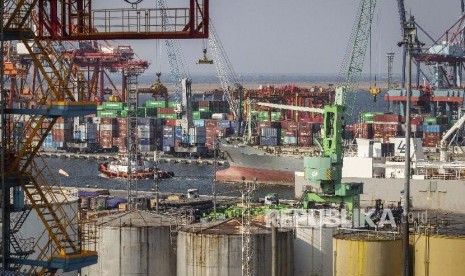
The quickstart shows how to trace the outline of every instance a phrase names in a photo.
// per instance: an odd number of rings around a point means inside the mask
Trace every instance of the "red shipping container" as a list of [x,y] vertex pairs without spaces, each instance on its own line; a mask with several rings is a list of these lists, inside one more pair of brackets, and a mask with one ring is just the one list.
[[298,146],[304,147],[308,147],[312,146],[313,138],[311,137],[298,137]]
[[116,123],[116,119],[114,118],[101,118],[100,120],[100,124],[114,124]]
[[199,101],[198,103],[198,107],[206,107],[210,108],[211,104],[211,102],[209,101]]
[[209,120],[205,120],[205,126],[207,129],[213,127],[215,127],[216,129],[218,122],[217,124],[217,120],[207,119]]
[[296,130],[298,127],[298,123],[294,121],[291,121],[287,120],[285,121],[281,121],[281,127],[284,129],[292,130]]
[[295,130],[285,130],[284,132],[284,136],[292,137],[296,137],[297,135],[297,131]]
[[118,126],[126,126],[128,122],[128,119],[126,118],[117,118],[117,122]]
[[259,128],[281,128],[281,124],[280,122],[276,122],[264,121],[266,122],[262,122],[259,124]]
[[166,119],[165,124],[167,126],[176,126],[176,121],[178,120],[174,119]]

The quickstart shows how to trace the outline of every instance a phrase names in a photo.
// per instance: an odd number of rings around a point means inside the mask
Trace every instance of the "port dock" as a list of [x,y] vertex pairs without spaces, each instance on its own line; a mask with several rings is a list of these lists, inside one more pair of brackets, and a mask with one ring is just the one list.
[[[50,158],[78,159],[98,160],[109,161],[117,160],[118,156],[115,154],[100,154],[78,153],[56,152],[39,152],[38,156]],[[164,156],[161,156],[157,158],[161,162],[165,163],[184,164],[209,165],[214,165],[214,159],[184,158]],[[149,155],[142,155],[142,159],[148,161],[154,161],[154,157]],[[217,163],[218,166],[224,166],[229,163],[225,160],[218,160]]]

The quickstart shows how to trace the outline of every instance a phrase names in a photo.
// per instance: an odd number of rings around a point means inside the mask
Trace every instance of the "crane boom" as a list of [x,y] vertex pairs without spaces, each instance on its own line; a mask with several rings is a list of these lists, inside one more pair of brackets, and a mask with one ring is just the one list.
[[[310,183],[310,189],[305,192],[303,199],[304,207],[308,208],[317,202],[330,202],[340,204],[346,204],[349,210],[359,209],[359,196],[363,191],[363,183],[342,183],[342,176],[343,157],[342,136],[344,118],[352,115],[354,108],[356,93],[357,88],[361,77],[367,45],[370,37],[371,25],[377,0],[360,0],[357,16],[340,73],[341,82],[336,90],[335,103],[324,107],[324,115],[322,138],[323,151],[321,156],[315,157],[305,157],[304,161],[305,179]],[[354,222],[357,218],[357,213],[354,211]]]
[[235,118],[241,115],[239,109],[240,105],[237,101],[233,99],[232,93],[235,88],[239,90],[239,93],[241,93],[242,87],[239,78],[235,72],[231,63],[222,44],[214,27],[212,22],[210,20],[210,30],[208,43],[211,50],[218,77],[220,80],[222,89],[230,107],[230,109]]
[[296,111],[309,112],[321,113],[322,114],[324,113],[324,109],[307,107],[298,106],[294,106],[279,104],[268,103],[262,102],[258,102],[255,104],[262,106],[274,108],[279,109],[292,110]]
[[[407,20],[406,18],[406,14],[405,9],[404,0],[397,0],[398,11],[399,15],[401,31],[401,34],[403,34],[404,28],[404,26]],[[402,65],[402,88],[406,87],[405,86],[405,78],[406,60],[407,50],[405,46],[403,46]]]
[[[189,73],[185,62],[182,53],[179,43],[173,39],[165,39],[164,41],[167,53],[169,63],[170,67],[171,79],[175,93],[174,98],[178,105],[180,103],[180,99],[179,95],[182,90],[181,84],[181,80],[189,77]],[[163,25],[166,30],[164,31],[171,31],[173,25],[167,13],[167,8],[165,0],[158,0],[157,2],[159,7],[161,10]]]
[[353,115],[355,104],[356,94],[361,77],[368,43],[370,38],[371,26],[375,9],[378,0],[360,0],[357,15],[349,42],[346,51],[339,76],[340,80],[339,86],[346,86],[346,93],[338,95],[344,97],[343,101],[336,99],[336,102],[341,101],[345,107],[345,116],[347,120]]
[[447,141],[453,134],[461,128],[462,128],[465,123],[465,115],[463,115],[444,135],[440,142],[440,161],[444,161],[443,162],[447,161],[447,152],[449,144]]

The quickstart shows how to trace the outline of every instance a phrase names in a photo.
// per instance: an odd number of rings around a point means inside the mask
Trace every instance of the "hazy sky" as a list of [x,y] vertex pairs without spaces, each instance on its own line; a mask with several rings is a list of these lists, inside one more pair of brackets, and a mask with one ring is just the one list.
[[[237,73],[338,73],[355,17],[359,0],[211,0],[210,14],[225,49]],[[372,41],[372,73],[387,72],[386,52],[392,51],[396,53],[394,72],[400,72],[401,51],[396,44],[401,38],[401,33],[396,0],[378,0],[373,26]],[[405,0],[407,12],[411,11],[419,24],[436,39],[460,17],[460,0]],[[161,60],[156,61],[155,40],[146,41],[127,41],[118,43],[132,45],[140,57],[151,62],[150,72],[154,72],[159,62],[162,71],[169,72],[169,67],[164,49]],[[214,72],[214,66],[194,64],[202,55],[202,40],[179,40],[191,74],[198,72]],[[168,7],[178,7],[187,5],[188,0],[166,0]],[[139,7],[154,6],[155,0],[145,0]],[[419,39],[429,45],[429,41],[422,33]],[[95,1],[96,8],[103,3]],[[123,6],[130,6],[121,0]],[[365,64],[368,64],[368,55]]]

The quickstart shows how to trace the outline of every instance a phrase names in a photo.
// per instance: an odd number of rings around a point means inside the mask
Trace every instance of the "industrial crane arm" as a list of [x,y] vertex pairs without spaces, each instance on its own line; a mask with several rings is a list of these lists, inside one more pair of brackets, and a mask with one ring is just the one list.
[[285,105],[281,104],[277,104],[261,102],[257,102],[256,104],[262,106],[280,109],[290,110],[308,112],[312,112],[324,114],[324,109],[314,108],[309,107],[293,106]]

